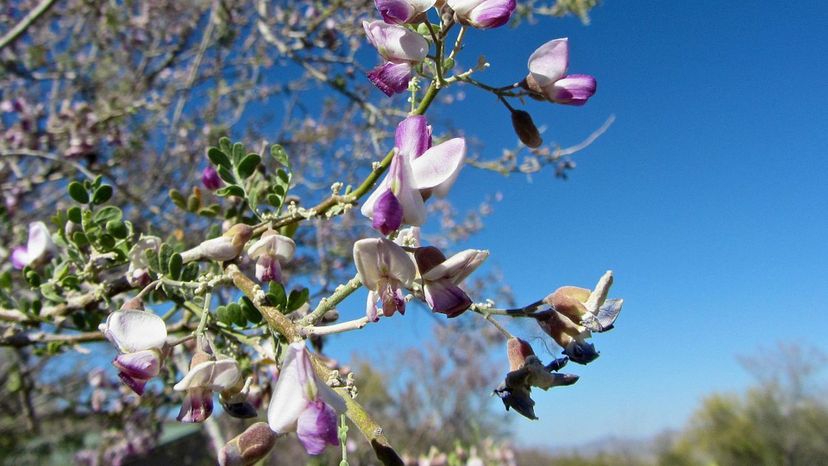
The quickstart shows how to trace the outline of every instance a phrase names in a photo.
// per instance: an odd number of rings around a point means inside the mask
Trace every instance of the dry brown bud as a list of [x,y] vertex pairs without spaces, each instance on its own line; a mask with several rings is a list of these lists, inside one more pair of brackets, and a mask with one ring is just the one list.
[[266,456],[274,446],[277,437],[265,422],[259,422],[252,425],[239,435],[228,442],[220,451],[218,457],[220,466],[245,466],[252,465]]
[[531,115],[527,112],[520,110],[513,110],[511,114],[512,122],[515,132],[522,143],[531,148],[538,148],[543,142],[538,130],[533,121]]

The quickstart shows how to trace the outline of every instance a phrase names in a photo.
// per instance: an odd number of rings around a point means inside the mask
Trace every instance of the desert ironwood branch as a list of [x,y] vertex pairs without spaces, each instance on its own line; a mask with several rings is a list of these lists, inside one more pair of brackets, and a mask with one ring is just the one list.
[[[39,344],[57,343],[70,345],[90,342],[103,341],[105,337],[102,332],[96,331],[62,334],[57,334],[41,331],[36,332],[25,332],[13,334],[14,335],[0,337],[0,346],[14,347],[19,348]],[[182,331],[189,328],[186,321],[181,321],[167,326],[167,332],[172,333]]]

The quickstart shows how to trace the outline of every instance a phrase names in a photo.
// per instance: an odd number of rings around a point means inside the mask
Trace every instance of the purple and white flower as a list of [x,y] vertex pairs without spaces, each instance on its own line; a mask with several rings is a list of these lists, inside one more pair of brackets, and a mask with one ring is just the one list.
[[423,290],[426,301],[433,311],[445,314],[450,318],[455,317],[463,313],[472,303],[471,299],[458,285],[469,275],[480,266],[488,256],[488,251],[469,249],[456,254],[448,259],[437,248],[431,247],[421,247],[416,250],[414,254],[423,283]]
[[43,222],[34,222],[29,225],[28,241],[26,246],[18,246],[13,249],[11,256],[12,265],[17,269],[22,269],[27,266],[31,265],[35,265],[46,259],[54,249],[54,244],[48,229]]
[[311,455],[319,455],[327,445],[338,446],[337,425],[337,416],[345,411],[344,401],[329,387],[318,379],[314,371],[304,342],[297,342],[290,345],[274,388],[268,411],[268,423],[272,431],[279,434],[295,431],[306,452]]
[[368,73],[368,78],[382,91],[389,96],[406,91],[412,75],[413,66],[423,61],[428,53],[428,43],[422,36],[401,26],[386,23],[379,20],[369,22],[364,20],[363,25],[368,40],[378,51],[385,63],[375,68]]
[[111,313],[105,323],[100,324],[99,329],[109,341],[115,345],[121,353],[114,359],[113,364],[119,371],[119,376],[137,395],[143,395],[145,384],[159,373],[167,334],[166,324],[160,317],[151,312],[136,310],[125,310]]
[[291,260],[295,252],[296,247],[295,243],[291,238],[279,234],[272,230],[266,230],[259,239],[248,248],[248,254],[250,258],[256,260],[256,277],[261,282],[266,282],[271,281],[282,282],[281,263],[286,262]]
[[454,10],[457,21],[463,24],[467,24],[479,29],[489,29],[501,26],[507,23],[514,12],[516,8],[516,0],[448,0],[447,3]]
[[423,14],[435,5],[436,0],[375,0],[376,7],[385,22],[391,24],[403,24],[416,22],[423,18]]
[[433,193],[439,196],[445,195],[458,176],[465,156],[466,147],[464,138],[455,138],[432,147],[431,129],[424,116],[410,116],[400,123],[396,131],[396,142],[395,153],[386,176],[362,206],[361,211],[365,216],[372,219],[372,226],[383,234],[388,234],[400,228],[403,223],[415,226],[423,225],[426,218],[424,199]]
[[172,388],[177,391],[187,391],[177,418],[180,422],[203,422],[211,415],[213,408],[212,393],[224,391],[233,388],[241,379],[241,374],[238,362],[229,358],[215,360],[210,354],[200,351],[195,353],[191,361],[190,371]]
[[374,322],[379,318],[376,303],[378,299],[382,304],[383,316],[390,317],[397,311],[404,315],[405,309],[405,301],[402,289],[410,287],[416,275],[416,268],[410,257],[400,246],[389,240],[382,238],[358,240],[353,247],[354,260],[360,280],[369,291],[365,314]]
[[537,49],[530,57],[528,61],[529,74],[522,83],[527,88],[542,95],[551,101],[562,104],[579,106],[585,104],[589,98],[595,94],[597,86],[595,78],[590,75],[577,74],[567,75],[569,58],[567,37],[547,42]]

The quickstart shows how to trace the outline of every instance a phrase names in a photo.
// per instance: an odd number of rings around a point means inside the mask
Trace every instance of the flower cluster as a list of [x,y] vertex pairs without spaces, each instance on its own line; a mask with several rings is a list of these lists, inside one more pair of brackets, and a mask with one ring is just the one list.
[[[468,311],[480,314],[506,337],[510,368],[495,392],[507,408],[536,420],[531,390],[572,385],[579,376],[558,372],[570,361],[585,365],[599,356],[595,346],[587,341],[593,334],[612,329],[624,300],[607,298],[613,275],[607,272],[593,291],[565,285],[530,307],[505,311],[473,300],[461,284],[489,257],[487,250],[467,249],[448,256],[437,247],[419,244],[419,227],[428,224],[426,204],[432,196],[445,197],[456,181],[466,161],[467,144],[465,138],[437,138],[423,113],[435,93],[417,103],[419,86],[410,82],[416,75],[431,80],[430,90],[462,81],[493,93],[510,109],[515,130],[526,145],[535,148],[543,142],[528,112],[511,108],[506,99],[527,97],[567,105],[583,105],[595,94],[596,80],[590,75],[568,74],[569,54],[567,39],[555,39],[539,47],[528,60],[529,75],[513,85],[497,88],[480,83],[469,76],[477,69],[451,74],[466,28],[489,29],[507,24],[518,6],[514,0],[375,0],[381,19],[362,23],[368,42],[377,50],[383,62],[368,73],[368,79],[388,96],[411,90],[411,111],[396,127],[393,149],[357,191],[348,190],[340,197],[337,187],[329,200],[344,212],[361,201],[360,212],[380,235],[353,242],[353,259],[358,278],[321,301],[312,313],[307,291],[286,293],[287,264],[297,255],[294,224],[304,219],[340,214],[332,210],[301,209],[286,200],[292,174],[286,154],[271,150],[280,166],[278,184],[250,195],[256,177],[264,171],[259,153],[247,154],[237,146],[207,150],[212,164],[201,173],[201,183],[220,197],[232,197],[248,203],[255,216],[228,215],[224,233],[179,253],[156,237],[142,236],[120,251],[130,259],[125,277],[131,286],[145,288],[119,311],[112,312],[99,329],[120,351],[113,362],[125,384],[141,396],[152,377],[173,378],[177,367],[181,377],[172,389],[182,396],[178,421],[201,423],[211,416],[216,392],[226,414],[242,418],[256,417],[259,405],[270,396],[266,423],[254,423],[218,452],[221,465],[252,464],[268,454],[278,437],[294,432],[307,453],[315,456],[340,443],[339,416],[346,413],[346,383],[327,371],[321,349],[321,335],[354,329],[404,312],[412,299],[426,304],[431,311],[453,319]],[[167,291],[167,287],[185,288],[197,305],[182,308],[201,319],[197,328],[185,322],[184,329],[196,331],[177,342],[169,341],[167,321],[141,305],[144,295]],[[530,317],[562,348],[564,356],[545,365],[526,342],[515,337],[495,320],[497,316]],[[44,223],[31,224],[28,245],[16,248],[11,257],[16,268],[34,267],[48,258],[53,245]],[[368,290],[364,317],[331,325],[340,315],[334,307],[361,284]],[[246,294],[238,302],[222,306],[211,315],[213,288],[231,281]],[[244,351],[226,341],[247,343],[265,357],[261,362],[247,365]],[[221,275],[181,277],[183,269],[200,271],[198,262],[208,262]],[[447,51],[445,36],[454,24],[461,28],[454,50]],[[250,322],[260,325],[264,318],[272,332],[246,332],[253,327],[232,328]],[[266,292],[240,270],[255,263],[255,279],[270,287]],[[194,340],[189,367],[177,344]],[[261,213],[252,199],[267,197],[275,210]],[[439,12],[439,28],[428,20],[431,10]],[[309,352],[306,339],[310,340],[317,353]],[[241,275],[248,283],[244,287],[237,280]],[[221,318],[224,308],[231,318]]]

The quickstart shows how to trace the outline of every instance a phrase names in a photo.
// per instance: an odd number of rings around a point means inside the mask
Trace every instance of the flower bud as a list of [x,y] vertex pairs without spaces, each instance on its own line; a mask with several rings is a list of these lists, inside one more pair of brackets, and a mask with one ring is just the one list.
[[263,422],[259,422],[250,426],[243,432],[228,442],[221,450],[218,455],[219,464],[222,466],[243,466],[252,465],[266,456],[274,446],[277,435],[273,433],[267,423]]
[[488,29],[498,27],[507,23],[514,12],[516,8],[516,0],[447,0],[447,4],[455,11],[455,16],[460,23],[467,24],[479,29]]
[[531,148],[538,148],[543,142],[538,130],[533,121],[531,115],[527,112],[520,110],[513,110],[511,114],[512,124],[515,132],[522,143]]
[[217,261],[229,261],[234,259],[240,255],[244,246],[252,235],[254,229],[250,226],[245,224],[236,224],[231,227],[221,236],[203,242],[199,245],[181,254],[184,263],[205,259]]
[[507,345],[507,351],[510,367],[510,371],[515,371],[523,366],[527,357],[534,355],[534,352],[530,345],[525,341],[516,337],[508,338]]
[[212,166],[207,166],[202,173],[201,180],[204,186],[208,189],[212,191],[216,190],[222,186],[222,181],[217,172]]

